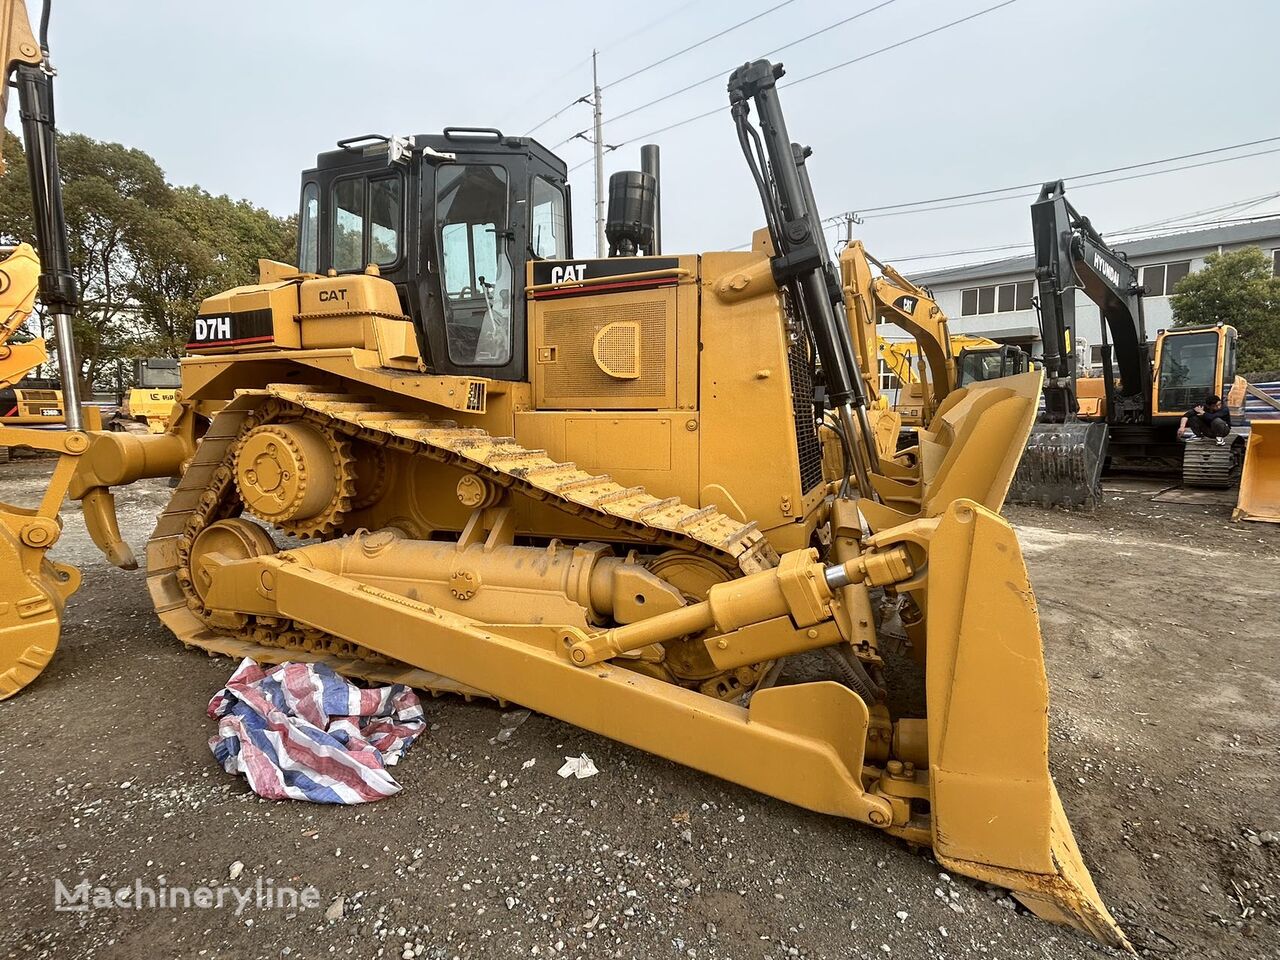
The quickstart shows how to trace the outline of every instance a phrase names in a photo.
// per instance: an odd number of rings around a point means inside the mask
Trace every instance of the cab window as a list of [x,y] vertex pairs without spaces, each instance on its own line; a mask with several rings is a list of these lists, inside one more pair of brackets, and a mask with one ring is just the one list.
[[389,267],[399,259],[402,215],[401,182],[398,175],[370,180],[363,177],[340,180],[333,186],[333,205],[332,266],[339,272],[361,271],[370,263]]
[[1186,410],[1202,402],[1207,395],[1218,391],[1219,385],[1215,384],[1219,336],[1216,331],[1211,332],[1165,336],[1162,346],[1158,390],[1158,408],[1165,411]]
[[364,202],[364,191],[365,181],[361,179],[348,179],[337,182],[333,189],[334,205],[334,216],[332,246],[332,267],[340,272],[363,270]]
[[539,176],[534,178],[532,194],[532,215],[530,235],[530,246],[535,256],[544,259],[564,259],[567,255],[565,208],[564,196],[560,189]]
[[483,165],[458,165],[443,168],[438,175],[436,201],[439,230],[439,254],[448,347],[451,362],[458,365],[503,366],[510,360],[512,334],[513,272],[506,246],[509,230],[508,180],[504,167]]
[[300,246],[299,269],[307,273],[314,273],[318,271],[319,217],[319,189],[317,183],[309,182],[304,186],[300,216]]
[[368,261],[381,266],[393,265],[399,259],[399,236],[401,216],[400,181],[397,177],[371,180],[369,184],[369,210],[370,228]]

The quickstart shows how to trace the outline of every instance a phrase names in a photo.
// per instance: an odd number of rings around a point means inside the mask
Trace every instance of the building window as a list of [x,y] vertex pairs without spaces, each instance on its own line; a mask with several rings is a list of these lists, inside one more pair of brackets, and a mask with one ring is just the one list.
[[1272,251],[1273,255],[1273,276],[1280,276],[1280,249],[1276,249]]
[[1149,297],[1159,297],[1173,295],[1174,289],[1178,282],[1190,273],[1191,260],[1143,266],[1142,271],[1141,283],[1145,290],[1145,295]]
[[1019,311],[1031,309],[1034,292],[1034,281],[1027,281],[995,285],[988,285],[964,289],[961,293],[962,303],[961,316],[968,316]]
[[881,359],[878,362],[878,369],[879,391],[883,393],[899,389],[899,383],[898,379],[889,368],[885,360]]

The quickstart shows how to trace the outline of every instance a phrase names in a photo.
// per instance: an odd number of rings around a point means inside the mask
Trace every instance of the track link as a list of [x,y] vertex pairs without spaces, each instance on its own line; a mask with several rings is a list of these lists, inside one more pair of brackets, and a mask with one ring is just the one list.
[[273,385],[264,390],[242,391],[214,418],[147,545],[147,583],[159,618],[183,644],[206,652],[268,663],[295,660],[325,663],[340,673],[380,683],[399,682],[436,694],[489,697],[485,692],[432,673],[386,659],[357,646],[280,621],[248,620],[233,628],[212,625],[191,585],[190,550],[196,536],[211,523],[240,514],[241,506],[234,485],[234,454],[239,439],[255,426],[281,419],[301,418],[330,427],[347,437],[452,465],[568,513],[619,531],[625,538],[705,556],[730,571],[750,574],[776,565],[778,556],[754,522],[743,524],[711,507],[695,508],[675,498],[661,498],[549,458],[545,451],[526,449],[510,438],[381,406],[369,398],[307,386]]

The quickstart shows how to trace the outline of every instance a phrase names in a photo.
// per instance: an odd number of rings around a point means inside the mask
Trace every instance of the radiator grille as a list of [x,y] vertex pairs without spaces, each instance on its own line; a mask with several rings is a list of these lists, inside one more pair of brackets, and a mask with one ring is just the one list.
[[[539,308],[538,355],[555,359],[538,362],[538,404],[545,407],[626,409],[637,408],[661,408],[674,405],[674,295],[666,290],[656,296],[622,301],[619,297],[601,297],[589,306]],[[613,323],[619,330],[634,327],[633,343],[639,359],[623,380],[604,371],[597,359],[597,335]],[[625,357],[603,357],[626,369]]]
[[823,482],[821,444],[818,437],[814,407],[814,389],[808,362],[801,341],[793,340],[789,348],[788,363],[793,402],[793,409],[802,493],[807,493]]

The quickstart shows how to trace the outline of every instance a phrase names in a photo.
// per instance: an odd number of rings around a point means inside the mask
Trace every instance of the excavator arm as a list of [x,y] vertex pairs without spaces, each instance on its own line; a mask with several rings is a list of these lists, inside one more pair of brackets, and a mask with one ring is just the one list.
[[[1138,272],[1122,254],[1110,247],[1090,222],[1067,201],[1063,181],[1046,182],[1032,208],[1032,217],[1045,371],[1046,422],[1065,422],[1078,412],[1075,384],[1078,374],[1075,353],[1075,290],[1082,290],[1098,307],[1102,319],[1104,383],[1108,385],[1107,420],[1144,422],[1150,419],[1151,377]],[[1115,368],[1112,363],[1108,342],[1114,349]]]
[[[1063,181],[1045,183],[1031,209],[1044,369],[1044,411],[1032,434],[1010,492],[1012,501],[1078,507],[1094,505],[1101,497],[1101,476],[1109,442],[1109,423],[1149,423],[1151,418],[1151,372],[1148,362],[1141,289],[1137,272],[1066,199]],[[1101,321],[1106,421],[1080,421],[1078,416],[1075,301],[1077,289],[1098,305]]]
[[[916,285],[892,267],[871,255],[860,240],[854,240],[845,247],[840,256],[841,278],[845,297],[853,315],[854,343],[868,383],[876,384],[877,360],[883,358],[902,382],[911,382],[916,378],[904,354],[899,351],[889,351],[877,332],[878,323],[889,322],[905,330],[915,339],[916,354],[924,358],[928,367],[928,384],[924,401],[923,420],[927,420],[956,385],[956,365],[950,342],[947,317],[925,289]],[[880,276],[873,275],[872,264],[880,270]]]

